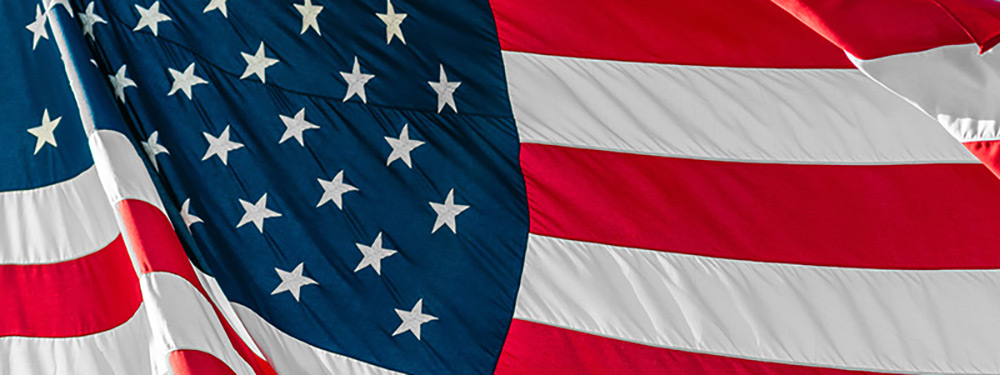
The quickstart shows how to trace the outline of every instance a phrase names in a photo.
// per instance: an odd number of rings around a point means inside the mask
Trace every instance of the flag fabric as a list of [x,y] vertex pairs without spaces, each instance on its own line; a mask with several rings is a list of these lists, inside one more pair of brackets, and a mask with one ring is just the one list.
[[[82,35],[66,2],[4,2],[3,17],[34,13],[33,21],[26,28],[4,20],[3,45],[8,62],[4,76],[6,121],[4,183],[1,194],[3,258],[0,270],[4,282],[0,372],[7,374],[178,374],[275,373],[258,349],[229,322],[226,312],[233,316],[228,303],[219,304],[217,287],[199,278],[173,231],[156,187],[127,133],[104,78],[88,56]],[[35,122],[39,125],[26,128],[22,124]],[[32,36],[24,38],[24,28]]]
[[[871,77],[916,105],[933,117],[995,173],[1000,177],[1000,131],[995,121],[1000,115],[997,104],[998,80],[997,57],[993,47],[1000,41],[1000,2],[985,0],[887,1],[883,2],[774,0],[781,6],[847,52],[858,67]],[[887,18],[892,26],[886,27]]]
[[769,0],[694,2],[511,0],[452,2],[416,1],[53,1],[0,3],[4,122],[0,184],[0,373],[4,374],[647,373],[766,374],[923,373],[1000,374],[1000,284],[997,221],[1000,182],[931,118],[864,75],[841,50]]
[[980,313],[994,309],[995,267],[983,222],[992,222],[994,179],[962,151],[928,118],[859,73],[842,53],[815,39],[815,33],[764,2],[669,2],[657,7],[641,1],[592,2],[586,7],[559,1],[532,2],[493,1],[510,95],[522,145],[521,166],[525,174],[531,222],[527,254],[513,322],[499,367],[503,373],[534,372],[711,373],[837,373],[834,369],[897,373],[996,373],[994,320]]

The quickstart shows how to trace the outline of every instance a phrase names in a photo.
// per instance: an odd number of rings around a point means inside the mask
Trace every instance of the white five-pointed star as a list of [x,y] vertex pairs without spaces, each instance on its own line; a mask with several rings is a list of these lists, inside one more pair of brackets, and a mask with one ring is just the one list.
[[196,223],[203,223],[202,219],[190,213],[190,197],[183,202],[181,207],[180,214],[183,221],[185,225],[189,232],[191,231],[191,226]]
[[227,5],[226,0],[210,0],[209,4],[204,8],[203,13],[207,13],[213,10],[219,10],[223,14],[225,18],[228,18],[227,9]]
[[424,144],[424,142],[417,140],[410,140],[408,133],[408,124],[405,124],[401,131],[399,138],[384,137],[388,144],[391,146],[392,150],[387,160],[386,166],[390,166],[393,161],[400,159],[409,167],[412,168],[412,162],[410,152],[416,148]]
[[358,95],[363,102],[366,103],[366,99],[365,84],[370,80],[376,76],[374,75],[361,73],[359,63],[357,57],[355,56],[351,73],[345,72],[339,72],[348,85],[348,87],[342,102],[345,102],[353,96]]
[[157,155],[162,153],[170,155],[168,149],[158,143],[158,131],[154,131],[150,136],[148,140],[144,142],[142,142],[142,146],[147,154],[150,161],[156,171],[158,171]]
[[421,328],[422,324],[438,319],[437,317],[422,313],[422,298],[416,302],[413,308],[409,311],[398,309],[394,309],[401,320],[399,327],[393,332],[392,336],[396,336],[402,333],[409,331],[419,340],[421,339]]
[[391,43],[393,37],[398,37],[403,44],[406,44],[406,42],[401,29],[401,24],[407,16],[405,13],[396,13],[391,0],[387,0],[387,13],[376,13],[377,17],[386,25],[386,38],[387,44]]
[[319,129],[319,126],[307,121],[305,118],[305,108],[301,108],[293,118],[282,115],[278,116],[287,128],[279,141],[280,144],[293,137],[301,144],[299,145],[304,146],[303,132],[306,130],[315,129]]
[[296,301],[299,301],[301,287],[308,285],[318,285],[318,283],[312,279],[303,275],[304,267],[304,263],[300,263],[290,272],[275,268],[275,270],[281,279],[280,284],[270,293],[273,295],[287,291],[292,294]]
[[34,50],[40,38],[48,39],[49,37],[46,27],[47,17],[46,13],[42,13],[41,6],[36,5],[36,15],[34,21],[25,27],[28,30],[32,32],[33,38],[32,49]]
[[369,266],[379,275],[381,274],[381,260],[396,253],[396,250],[388,249],[383,249],[382,238],[382,232],[379,233],[370,247],[356,242],[357,249],[363,254],[363,258],[354,271],[355,273]]
[[320,207],[327,202],[333,201],[339,209],[343,210],[342,203],[342,195],[348,192],[357,191],[359,190],[355,187],[343,182],[344,172],[340,170],[331,181],[326,181],[322,179],[317,179],[318,182],[324,190],[319,202],[317,203],[316,207]]
[[300,35],[305,33],[309,28],[313,28],[319,36],[321,34],[317,19],[318,14],[323,10],[323,6],[313,5],[311,0],[304,0],[304,4],[293,4],[296,9],[302,16],[302,26]]
[[84,32],[84,35],[89,35],[93,41],[95,38],[93,30],[93,26],[98,23],[102,23],[107,24],[107,21],[98,15],[94,13],[94,3],[93,1],[87,5],[84,13],[79,13]]
[[133,31],[137,31],[145,27],[148,27],[154,35],[158,35],[158,23],[161,22],[171,21],[171,18],[161,13],[159,9],[160,7],[159,1],[155,1],[148,10],[138,5],[134,5],[140,15],[140,20],[133,30]]
[[263,233],[264,220],[270,218],[280,217],[283,215],[271,210],[266,207],[267,201],[267,193],[264,193],[256,203],[251,203],[240,199],[239,202],[245,211],[245,213],[237,225],[237,229],[251,222],[256,226],[260,233]]
[[170,90],[167,96],[172,96],[179,90],[183,91],[190,101],[193,96],[192,87],[199,84],[207,84],[208,82],[200,77],[194,75],[195,65],[193,61],[186,69],[183,73],[168,67],[169,74],[173,77],[174,81]]
[[27,130],[31,134],[37,138],[34,154],[37,154],[45,144],[49,144],[56,148],[57,146],[54,131],[61,120],[61,116],[51,121],[47,109],[45,109],[42,116],[41,125]]
[[247,65],[246,69],[240,78],[245,79],[250,76],[256,74],[261,81],[262,82],[266,82],[265,75],[265,69],[278,63],[279,59],[270,58],[266,57],[265,50],[265,46],[263,42],[261,42],[257,51],[253,56],[244,52],[240,52]]
[[213,156],[217,156],[222,161],[224,165],[227,165],[228,156],[228,152],[244,147],[241,143],[230,141],[230,127],[228,124],[226,127],[218,137],[215,137],[203,131],[203,135],[208,142],[209,146],[206,153],[203,157],[202,161],[207,160]]
[[436,212],[437,216],[432,229],[432,234],[436,232],[441,226],[446,225],[455,233],[457,233],[456,222],[456,217],[471,206],[467,205],[454,204],[454,189],[451,189],[447,195],[443,203],[428,202],[432,209]]
[[428,83],[437,94],[438,112],[439,114],[446,105],[450,106],[454,112],[458,112],[453,94],[462,83],[458,81],[449,82],[442,63],[440,66],[439,82],[428,81]]
[[137,87],[136,83],[131,79],[126,76],[126,72],[127,66],[123,64],[119,69],[116,74],[112,76],[110,74],[108,77],[112,84],[116,95],[124,104],[125,100],[125,96],[124,89],[130,87]]

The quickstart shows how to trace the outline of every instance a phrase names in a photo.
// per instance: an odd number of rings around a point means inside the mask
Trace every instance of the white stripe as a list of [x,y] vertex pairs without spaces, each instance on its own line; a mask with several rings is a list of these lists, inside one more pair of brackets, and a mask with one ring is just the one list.
[[233,329],[243,342],[257,355],[261,358],[266,358],[262,352],[252,339],[242,322],[233,309],[231,304],[221,289],[221,287],[213,277],[204,273],[198,268],[192,265],[199,280],[206,291],[212,303],[216,306]]
[[154,272],[141,276],[140,284],[152,329],[153,335],[147,346],[154,359],[153,363],[155,374],[170,373],[168,358],[169,353],[175,350],[197,350],[211,354],[233,369],[237,375],[254,375],[253,370],[239,355],[232,346],[216,313],[204,296],[188,281],[172,273]]
[[124,199],[133,199],[145,201],[164,211],[163,206],[152,180],[144,164],[130,141],[121,132],[110,130],[98,130],[91,133],[89,137],[89,142],[100,177],[108,200],[113,205]]
[[19,375],[34,374],[57,375],[130,375],[153,374],[149,356],[143,349],[147,347],[151,336],[145,306],[141,305],[134,315],[123,324],[108,331],[85,336],[65,338],[0,337],[0,375]]
[[87,336],[64,338],[0,337],[0,375],[44,374],[49,375],[112,375],[171,374],[169,352],[182,349],[199,350],[213,355],[241,375],[253,375],[253,371],[232,348],[214,311],[198,290],[185,280],[174,274],[156,272],[142,276],[140,280],[145,300],[133,317],[121,325],[107,331]]
[[54,263],[79,258],[104,248],[118,236],[119,232],[112,209],[108,206],[96,169],[92,167],[68,180],[44,187],[28,190],[0,192],[0,264],[27,264]]
[[979,55],[979,47],[974,44],[944,46],[919,52],[894,55],[870,60],[852,59],[858,67],[891,90],[915,104],[936,118],[958,139],[963,141],[1000,140],[1000,130],[996,126],[996,121],[1000,119],[1000,54],[996,48]]
[[997,127],[997,121],[993,119],[979,119],[968,117],[954,117],[948,114],[938,113],[937,116],[938,121],[953,137],[962,142],[989,141],[1000,139],[1000,128]]
[[920,111],[876,84],[856,70],[718,68],[609,61],[539,55],[504,51],[503,55],[512,107],[522,142],[562,145],[627,152],[701,159],[818,164],[900,164],[907,163],[978,162],[968,151],[951,140],[944,131]]
[[280,374],[400,374],[394,371],[379,367],[348,357],[312,346],[280,331],[250,309],[237,303],[233,303],[233,308],[257,343],[267,354],[276,371]]
[[340,374],[399,374],[399,373],[312,346],[279,330],[250,309],[238,303],[230,303],[222,293],[215,279],[195,268],[199,278],[211,296],[213,301],[243,340],[257,353],[263,357],[257,343],[265,348],[270,362],[279,374],[321,374],[325,373]]
[[[232,346],[219,318],[211,304],[194,285],[176,274],[161,272],[140,275],[140,287],[149,324],[150,334],[146,344],[129,348],[134,352],[139,348],[146,347],[151,358],[152,370],[148,373],[161,374],[173,373],[169,361],[170,353],[177,350],[196,350],[210,354],[223,362],[238,375],[253,375],[253,370],[239,355]],[[165,212],[152,180],[131,142],[120,132],[108,130],[95,130],[90,105],[58,21],[52,23],[62,55],[65,67],[81,113],[81,118],[89,137],[90,147],[104,192],[104,197],[112,206],[125,199],[142,200]],[[126,238],[134,267],[137,258],[131,241]],[[114,215],[116,221],[121,227],[120,216]]]
[[740,261],[642,250],[530,235],[523,274],[515,312],[516,318],[654,346],[774,362],[890,372],[1000,374],[1000,270],[910,271],[837,268]]
[[[155,314],[153,330],[156,339],[150,349],[154,355],[180,349],[200,350],[214,355],[240,374],[253,374],[252,369],[236,352],[217,315],[210,302],[192,285],[181,277],[171,273],[155,272],[142,276],[140,286],[150,314]],[[122,133],[111,130],[96,130],[90,134],[90,143],[106,194],[112,205],[126,199],[140,200],[154,205],[166,217],[166,213],[152,180],[132,144]],[[246,331],[226,303],[218,303],[226,300],[214,280],[197,273],[203,286],[230,324],[245,343],[257,354],[263,356],[259,349],[248,337]],[[155,279],[168,280],[186,287],[165,288],[155,285],[151,280]],[[126,238],[130,254],[135,258],[132,242]],[[154,366],[165,369],[169,364],[154,362]],[[202,324],[191,324],[198,319]]]

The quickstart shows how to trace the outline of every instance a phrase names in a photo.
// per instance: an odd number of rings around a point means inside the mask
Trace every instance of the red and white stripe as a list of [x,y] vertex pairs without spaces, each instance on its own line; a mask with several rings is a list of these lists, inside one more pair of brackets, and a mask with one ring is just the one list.
[[1000,39],[1000,3],[988,0],[896,0],[873,2],[860,1],[774,0],[778,4],[847,52],[851,59],[860,69],[886,87],[914,104],[933,117],[987,166],[1000,176],[1000,107],[997,103],[1000,98],[1000,58],[993,47]]
[[[0,348],[18,360],[0,361],[0,374],[44,373],[49,374],[246,374],[347,373],[392,374],[396,373],[316,348],[283,333],[245,307],[229,302],[214,279],[193,267],[175,233],[154,184],[134,146],[125,135],[113,130],[95,130],[88,97],[76,70],[73,56],[57,18],[51,17],[52,24],[94,157],[94,167],[65,182],[29,191],[0,192],[0,280],[6,288],[0,288]],[[274,353],[269,362],[263,353]]]
[[[213,302],[183,250],[164,211],[154,185],[132,144],[123,134],[108,130],[97,130],[90,134],[90,146],[108,198],[116,213],[139,277],[141,289],[151,324],[152,338],[149,345],[154,370],[161,371],[185,369],[197,373],[224,365],[232,374],[270,374],[274,373],[252,341],[237,334],[233,324]],[[204,354],[187,354],[190,350]]]
[[[993,193],[1000,183],[928,117],[866,79],[843,54],[779,8],[763,0],[652,3],[635,0],[596,0],[583,7],[569,0],[493,1],[514,116],[518,126],[531,221],[526,260],[514,318],[496,373],[566,373],[844,374],[861,372],[986,374],[1000,372],[999,337],[1000,258],[992,248],[999,238],[992,218],[1000,203]],[[214,280],[192,267],[177,239],[150,178],[131,143],[121,133],[94,128],[72,64],[67,64],[87,127],[96,167],[64,183],[29,191],[0,193],[0,228],[15,228],[14,235],[0,237],[0,285],[31,285],[0,290],[0,349],[27,360],[0,364],[0,373],[232,373],[384,373],[388,371],[310,346],[283,333],[243,306],[228,304]],[[56,216],[62,229],[81,225],[52,236],[38,236]],[[81,296],[66,295],[80,279],[92,281]],[[52,193],[81,202],[51,205]],[[960,130],[969,123],[962,114],[950,114]],[[102,309],[78,304],[102,300]],[[150,348],[149,355],[134,355],[137,347]],[[11,302],[29,308],[6,311]]]
[[149,371],[148,361],[134,361],[109,354],[116,352],[124,354],[135,346],[118,346],[117,343],[138,342],[147,328],[138,282],[110,207],[106,205],[96,170],[91,168],[68,180],[38,189],[0,192],[0,278],[0,349],[9,360],[0,361],[0,374],[44,373],[49,374],[94,373]]
[[493,0],[512,106],[522,143],[520,161],[525,176],[531,223],[525,264],[514,319],[496,372],[501,374],[656,373],[749,374],[932,373],[986,374],[999,372],[1000,302],[1000,258],[993,250],[1000,183],[928,116],[856,71],[842,52],[776,6],[764,0],[650,3],[637,0],[597,0],[584,7],[567,0],[518,1]]
[[276,373],[245,333],[231,310],[220,310],[211,296],[221,294],[217,289],[210,292],[203,286],[174,232],[150,176],[131,142],[120,132],[95,129],[89,104],[58,18],[50,18],[89,140],[95,166],[66,181],[33,190],[0,193],[3,235],[0,245],[0,342],[0,347],[9,358],[0,362],[0,374],[44,373],[49,374],[213,374],[256,375]]

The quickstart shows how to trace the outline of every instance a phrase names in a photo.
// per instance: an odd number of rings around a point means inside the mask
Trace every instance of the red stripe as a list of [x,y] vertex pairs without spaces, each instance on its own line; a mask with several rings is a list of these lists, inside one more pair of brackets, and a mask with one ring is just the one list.
[[521,145],[521,164],[526,180],[532,233],[583,241],[735,259],[817,265],[898,269],[967,269],[1000,268],[1000,253],[992,246],[1000,241],[996,215],[1000,210],[1000,184],[987,169],[978,164],[867,166],[794,165],[722,162],[670,158],[532,144]]
[[211,354],[195,350],[179,350],[170,352],[169,361],[175,375],[235,375],[235,372],[223,362]]
[[160,209],[144,201],[129,199],[119,201],[117,208],[125,225],[135,255],[143,273],[158,272],[166,272],[178,275],[193,285],[212,306],[235,350],[253,369],[257,375],[272,375],[277,373],[263,358],[256,355],[241,339],[209,297],[197,276],[171,224]]
[[81,258],[52,264],[22,265],[0,265],[0,336],[59,337],[72,337],[98,333],[117,327],[130,319],[141,305],[142,299],[136,276],[123,240],[120,236],[103,249]]
[[773,363],[687,352],[647,346],[515,319],[512,323],[495,372],[500,375],[517,374],[575,375],[580,374],[707,374],[730,375],[851,375],[876,374],[871,373]]
[[162,272],[173,273],[187,280],[199,290],[202,294],[206,294],[200,283],[194,270],[171,224],[159,208],[141,200],[127,199],[119,202],[117,208],[124,221],[129,238],[133,246],[141,273]]
[[904,53],[921,51],[946,45],[977,43],[985,49],[992,47],[1000,29],[1000,5],[991,0],[772,0],[834,43],[859,58],[869,59]]
[[992,49],[1000,40],[1000,3],[994,0],[936,0],[949,14],[953,18],[959,22],[961,26],[975,41],[980,47],[982,52]]
[[841,51],[768,0],[657,1],[637,0],[591,0],[584,3],[573,0],[491,0],[501,46],[503,50],[599,59],[694,65],[745,67],[800,68],[854,68]]

